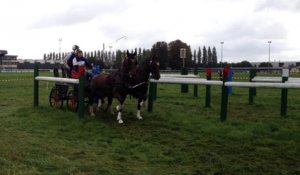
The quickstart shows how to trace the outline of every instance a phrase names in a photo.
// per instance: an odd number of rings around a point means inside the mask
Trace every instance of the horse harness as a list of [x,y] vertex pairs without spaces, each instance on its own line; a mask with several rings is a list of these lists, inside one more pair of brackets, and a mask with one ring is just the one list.
[[133,86],[130,86],[127,88],[134,89],[144,84],[148,84],[149,82],[149,80],[145,81],[144,81]]

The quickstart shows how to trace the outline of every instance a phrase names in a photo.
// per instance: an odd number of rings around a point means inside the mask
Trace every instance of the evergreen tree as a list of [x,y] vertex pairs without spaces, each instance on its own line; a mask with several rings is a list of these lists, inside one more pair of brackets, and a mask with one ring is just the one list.
[[89,55],[89,59],[90,58],[94,57],[92,50]]
[[217,66],[218,62],[217,57],[217,52],[215,47],[213,47],[212,56],[213,66]]
[[99,59],[100,61],[101,57],[101,53],[99,49],[97,52],[97,59]]
[[197,60],[196,50],[194,48],[193,61],[196,66]]
[[201,63],[201,47],[199,47],[198,50],[197,56],[198,60],[197,65],[198,63],[198,67]]
[[208,58],[208,66],[211,67],[213,63],[212,60],[212,54],[210,46],[209,45],[207,54]]
[[138,53],[138,57],[137,55],[138,62],[141,62],[142,58],[142,49],[141,48],[137,49],[139,50]]
[[203,54],[202,52],[203,56],[202,59],[202,63],[204,67],[207,66],[208,61],[207,58],[207,51],[205,46],[203,46]]
[[116,68],[116,69],[121,67],[122,61],[122,51],[121,50],[117,50],[116,53],[116,58],[114,64],[114,66],[112,67]]

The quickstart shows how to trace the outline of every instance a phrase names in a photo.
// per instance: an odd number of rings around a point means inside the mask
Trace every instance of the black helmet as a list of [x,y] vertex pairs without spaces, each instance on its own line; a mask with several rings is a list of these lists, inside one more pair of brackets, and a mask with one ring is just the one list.
[[74,51],[80,48],[79,47],[78,45],[77,45],[73,45],[72,50]]

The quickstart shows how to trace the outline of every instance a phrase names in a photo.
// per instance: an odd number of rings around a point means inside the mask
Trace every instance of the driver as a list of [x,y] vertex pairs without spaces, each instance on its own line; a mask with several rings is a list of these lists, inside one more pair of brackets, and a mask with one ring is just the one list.
[[64,64],[66,71],[66,76],[67,78],[71,78],[71,74],[73,67],[73,60],[76,56],[78,49],[79,51],[79,46],[77,45],[73,45],[72,49],[73,51],[67,55],[64,59]]
[[86,68],[88,65],[87,59],[84,57],[83,56],[83,52],[79,49],[77,49],[75,53],[76,53],[76,55],[72,62],[72,66],[73,66],[71,73],[71,77],[73,78],[77,78],[77,79],[82,75],[86,73]]

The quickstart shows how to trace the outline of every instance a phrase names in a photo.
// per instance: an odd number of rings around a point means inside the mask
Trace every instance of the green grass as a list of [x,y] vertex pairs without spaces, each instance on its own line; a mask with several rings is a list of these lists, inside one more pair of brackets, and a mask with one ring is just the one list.
[[[205,100],[205,86],[199,86],[199,97],[193,97],[193,90],[191,85],[188,94],[180,94],[180,85],[158,85],[158,97],[154,104],[154,112],[148,113],[144,107],[142,113],[144,120],[140,121],[135,118],[135,100],[129,97],[126,102],[123,117],[125,124],[119,125],[116,120],[116,115],[100,112],[95,119],[88,116],[84,119],[79,119],[77,114],[66,110],[65,104],[62,110],[52,109],[48,103],[48,95],[53,83],[40,82],[40,107],[33,107],[33,80],[32,73],[0,73],[0,80],[12,79],[7,82],[0,81],[0,174],[76,174],[80,175],[89,174],[221,174],[300,174],[300,105],[299,90],[288,90],[288,117],[280,117],[280,89],[258,89],[253,105],[248,105],[248,88],[233,88],[233,94],[229,96],[228,117],[227,122],[220,122],[220,98],[221,88],[216,86],[212,87],[212,108],[204,108]],[[41,75],[51,75],[45,72]],[[15,80],[19,78],[24,80]]]

